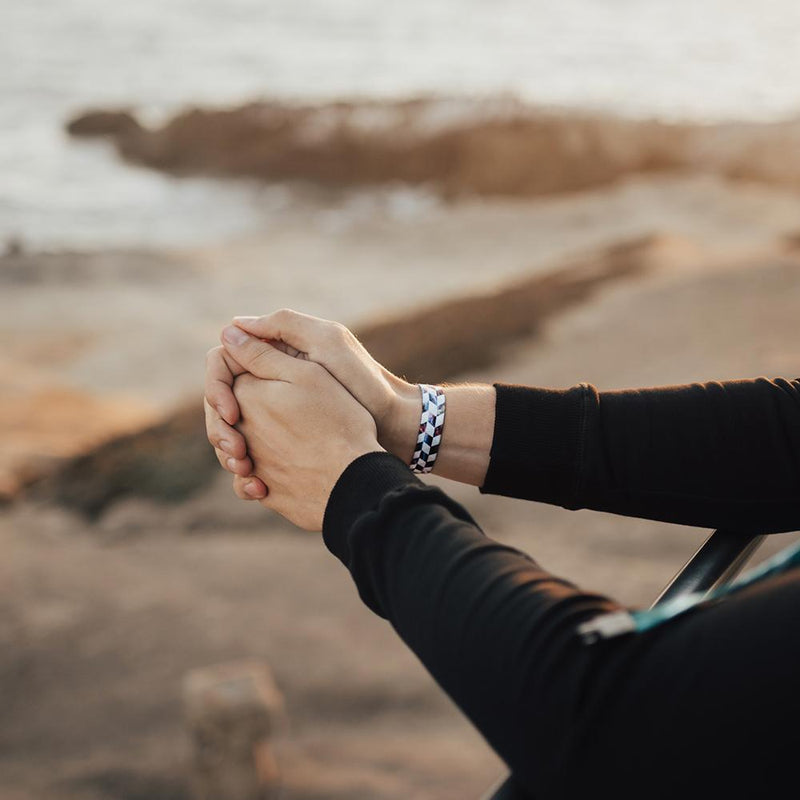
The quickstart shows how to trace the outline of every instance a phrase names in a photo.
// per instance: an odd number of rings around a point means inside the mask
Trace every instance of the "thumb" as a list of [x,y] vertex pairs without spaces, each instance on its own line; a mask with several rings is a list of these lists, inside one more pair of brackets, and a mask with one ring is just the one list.
[[297,373],[298,361],[264,341],[250,335],[237,326],[227,326],[222,333],[221,340],[225,350],[244,370],[261,379],[293,382]]

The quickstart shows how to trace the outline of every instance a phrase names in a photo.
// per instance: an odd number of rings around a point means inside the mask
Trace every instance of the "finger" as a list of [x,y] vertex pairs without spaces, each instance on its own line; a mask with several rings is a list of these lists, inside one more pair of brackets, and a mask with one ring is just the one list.
[[221,466],[227,471],[239,476],[246,477],[253,474],[253,465],[251,460],[248,456],[242,459],[235,459],[219,449],[215,449],[215,454]]
[[252,500],[257,499],[250,496],[244,492],[243,488],[244,484],[241,478],[234,476],[232,486],[234,493],[238,499],[243,500]]
[[284,343],[296,351],[290,354],[303,357],[312,352],[327,329],[335,327],[335,323],[288,309],[282,309],[261,317],[245,316],[234,317],[233,321],[236,326],[259,338]]
[[252,475],[245,477],[236,475],[233,480],[233,488],[234,492],[240,499],[247,500],[263,500],[268,497],[268,489],[264,483],[258,478]]
[[299,351],[298,357],[320,364],[344,386],[363,405],[373,412],[378,411],[390,390],[387,381],[392,375],[378,363],[358,341],[354,334],[339,323],[314,317],[287,309],[283,309],[263,317],[234,317],[234,325],[261,339],[280,340]]
[[[276,346],[278,346],[282,348],[284,352],[293,357],[304,359],[308,359],[308,354],[299,350],[296,348],[283,342],[279,342]],[[275,340],[270,340],[271,343],[275,344]]]
[[208,440],[215,449],[222,450],[228,455],[236,459],[241,459],[245,458],[247,451],[245,439],[241,433],[226,423],[220,416],[218,411],[204,398],[205,421]]
[[274,380],[293,382],[297,377],[299,364],[298,360],[288,355],[264,341],[249,334],[237,326],[229,326],[222,331],[222,343],[227,354],[246,371],[261,379]]
[[268,342],[271,345],[282,352],[287,354],[293,357],[297,357],[299,355],[299,351],[282,341],[273,339],[269,339]]
[[207,353],[206,362],[205,387],[205,396],[210,404],[217,410],[222,418],[231,425],[235,424],[239,418],[239,409],[231,388],[236,377],[246,371],[220,346],[212,349]]

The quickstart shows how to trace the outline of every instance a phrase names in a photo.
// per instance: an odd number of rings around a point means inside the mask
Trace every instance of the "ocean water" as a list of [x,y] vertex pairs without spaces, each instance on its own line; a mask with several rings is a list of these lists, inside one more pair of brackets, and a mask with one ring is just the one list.
[[552,105],[608,110],[625,115],[686,119],[773,119],[800,114],[800,2],[785,0],[419,0],[145,0],[123,4],[97,0],[0,0],[0,242],[14,236],[36,247],[181,244],[223,239],[260,229],[290,202],[284,189],[171,178],[121,164],[105,144],[72,142],[62,131],[65,118],[90,106],[133,106],[154,121],[187,104],[230,104],[258,97],[321,99],[345,96],[401,96],[423,92],[469,94],[514,93],[530,101]]

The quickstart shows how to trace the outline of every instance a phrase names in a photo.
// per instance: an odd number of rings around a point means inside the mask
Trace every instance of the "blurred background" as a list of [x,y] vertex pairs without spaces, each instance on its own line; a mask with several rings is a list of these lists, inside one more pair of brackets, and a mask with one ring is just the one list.
[[[797,374],[796,314],[800,290],[800,6],[787,0],[467,2],[145,0],[117,7],[94,0],[0,2],[0,727],[0,795],[4,800],[186,798],[479,798],[504,768],[387,625],[361,605],[348,576],[318,538],[234,497],[204,438],[200,398],[204,355],[230,317],[288,306],[347,323],[385,365],[411,379],[505,381],[557,387],[588,380],[600,389]],[[550,569],[630,603],[647,604],[703,538],[704,531],[485,497],[469,487],[446,487],[469,507],[489,535],[524,548]],[[438,321],[435,337],[417,336],[422,319]]]

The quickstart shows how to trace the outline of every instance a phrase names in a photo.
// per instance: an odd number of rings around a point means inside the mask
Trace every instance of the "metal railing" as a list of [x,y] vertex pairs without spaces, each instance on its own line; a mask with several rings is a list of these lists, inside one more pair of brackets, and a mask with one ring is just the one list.
[[738,575],[766,537],[765,535],[744,534],[720,529],[712,533],[704,543],[678,572],[662,591],[654,603],[653,607],[684,594],[694,592],[708,592],[731,581]]

